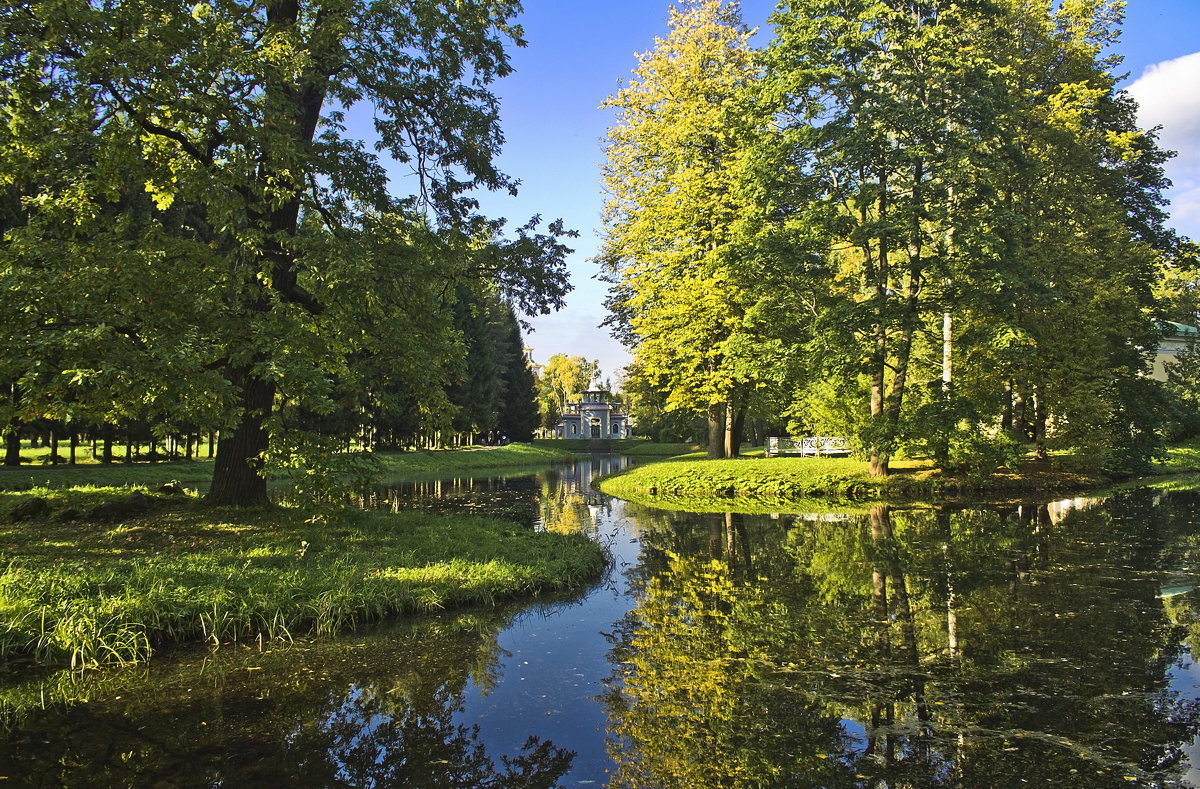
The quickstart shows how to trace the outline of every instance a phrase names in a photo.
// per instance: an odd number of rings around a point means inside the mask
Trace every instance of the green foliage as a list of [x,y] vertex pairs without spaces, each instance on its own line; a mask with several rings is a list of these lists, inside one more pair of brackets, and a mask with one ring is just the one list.
[[[561,222],[539,234],[537,217],[505,238],[505,221],[479,217],[470,189],[515,189],[492,161],[503,139],[490,84],[510,71],[506,46],[523,45],[514,1],[476,0],[456,4],[347,2],[253,3],[217,2],[191,6],[159,0],[68,5],[41,0],[0,11],[3,132],[0,136],[0,191],[6,234],[0,253],[0,338],[6,350],[0,382],[20,384],[21,396],[5,404],[0,419],[85,416],[100,422],[165,416],[238,435],[221,444],[211,496],[216,503],[256,503],[266,499],[258,456],[283,426],[272,423],[279,408],[306,408],[303,428],[344,431],[361,408],[419,418],[423,428],[445,407],[443,384],[460,359],[445,283],[488,281],[524,315],[560,307],[567,290]],[[390,193],[382,154],[417,170],[414,195]],[[344,114],[357,104],[370,106],[376,139],[350,138]]]
[[1200,338],[1193,338],[1187,344],[1184,349],[1168,367],[1168,386],[1170,393],[1174,395],[1180,408],[1179,418],[1181,439],[1200,434]]
[[771,17],[776,37],[763,53],[750,52],[734,10],[718,2],[697,3],[671,16],[671,33],[641,58],[633,80],[608,102],[621,113],[608,136],[606,239],[600,258],[612,283],[610,323],[635,349],[630,388],[657,428],[665,410],[708,417],[710,437],[724,415],[745,407],[800,428],[848,436],[871,460],[872,473],[887,474],[892,457],[926,451],[948,471],[968,469],[977,477],[1012,455],[1004,430],[1031,437],[1042,457],[1057,448],[1087,452],[1106,468],[1129,472],[1155,454],[1161,402],[1145,383],[1146,349],[1154,347],[1152,282],[1161,274],[1172,311],[1189,302],[1195,252],[1165,227],[1163,161],[1154,132],[1138,129],[1134,102],[1120,92],[1105,48],[1116,40],[1120,8],[1098,0],[1067,4],[919,2],[910,4],[792,0]]
[[561,419],[571,401],[590,388],[600,373],[597,361],[590,362],[581,356],[556,353],[551,356],[542,367],[539,385],[538,398],[541,419],[540,424],[543,429],[553,430]]
[[[753,136],[756,116],[739,103],[744,90],[761,74],[736,4],[707,0],[670,10],[670,33],[640,58],[632,79],[603,105],[619,112],[606,142],[604,240],[598,258],[611,285],[608,303],[615,331],[631,345],[635,362],[629,368],[627,387],[642,392],[637,408],[682,412],[688,420],[707,411],[744,408],[755,389],[773,377],[782,354],[764,338],[752,312],[760,293],[753,269],[738,241],[747,198],[737,189],[744,144]],[[664,425],[655,436],[678,441],[686,435],[679,425]]]

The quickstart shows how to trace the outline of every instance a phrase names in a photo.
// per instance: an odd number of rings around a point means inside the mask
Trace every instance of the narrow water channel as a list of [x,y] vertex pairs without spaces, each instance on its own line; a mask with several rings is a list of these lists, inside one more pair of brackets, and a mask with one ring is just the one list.
[[1199,786],[1200,646],[1200,492],[1133,492],[1102,500],[1035,501],[955,510],[862,508],[839,512],[759,514],[670,512],[624,503],[590,491],[590,479],[626,463],[620,457],[586,457],[565,468],[508,479],[444,480],[377,492],[365,505],[463,510],[524,520],[531,528],[588,532],[613,553],[612,572],[581,595],[496,611],[466,612],[382,627],[334,640],[182,650],[136,670],[0,675],[0,786],[87,786],[624,787],[840,787]]

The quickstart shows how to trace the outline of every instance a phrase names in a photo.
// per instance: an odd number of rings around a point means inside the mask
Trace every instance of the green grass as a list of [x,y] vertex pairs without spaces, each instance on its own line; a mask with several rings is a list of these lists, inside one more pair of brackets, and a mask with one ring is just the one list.
[[1200,436],[1185,442],[1169,446],[1164,459],[1156,463],[1156,471],[1165,474],[1178,474],[1200,472]]
[[84,521],[60,522],[54,514],[69,506],[84,509],[127,492],[110,488],[33,490],[51,501],[54,513],[33,522],[10,523],[11,508],[30,494],[0,493],[0,659],[21,656],[79,666],[144,662],[161,643],[289,638],[304,634],[334,634],[383,617],[497,602],[575,588],[598,576],[606,562],[602,550],[585,536],[538,533],[506,521],[460,516],[435,516],[418,512],[355,512],[335,521],[313,520],[296,509],[207,509],[181,496],[144,516],[109,525]]
[[[722,507],[745,512],[761,512],[792,506],[806,499],[848,502],[875,500],[939,500],[959,498],[1000,497],[1018,493],[1075,491],[1111,484],[1110,478],[1076,457],[1055,458],[1052,462],[1026,462],[1015,470],[1003,469],[982,480],[942,473],[925,460],[901,460],[891,463],[892,474],[885,478],[870,477],[865,461],[849,458],[748,457],[708,461],[700,451],[658,462],[640,465],[600,479],[596,485],[605,493],[651,506],[721,511]],[[1200,439],[1167,448],[1167,459],[1154,465],[1151,476],[1200,473]]]
[[540,469],[568,459],[571,451],[546,446],[515,443],[499,447],[472,447],[457,449],[378,453],[375,457],[381,462],[383,478],[388,481],[398,481],[517,469]]
[[707,500],[710,509],[715,507],[714,497],[737,500],[739,506],[758,512],[801,499],[852,501],[895,499],[955,498],[1029,490],[1056,491],[1078,489],[1103,483],[1104,477],[1050,468],[1027,468],[1019,474],[1000,472],[983,482],[942,474],[922,461],[897,461],[892,463],[892,474],[885,478],[870,477],[865,461],[847,458],[752,457],[711,461],[693,455],[630,468],[599,480],[598,487],[605,493],[648,504],[688,506],[688,499]]
[[[646,456],[669,457],[691,452],[696,449],[696,444],[678,443],[661,443],[642,438],[631,438],[629,439],[615,439],[606,441],[613,453],[635,456]],[[536,447],[568,452],[588,452],[591,442],[585,438],[562,439],[535,439],[533,443]]]
[[[108,487],[145,487],[152,490],[173,480],[183,487],[203,494],[208,491],[214,462],[208,459],[126,464],[119,462],[109,465],[83,463],[73,466],[24,465],[19,467],[0,467],[0,491],[17,491],[41,488],[56,490],[88,485]],[[569,458],[569,451],[516,443],[500,447],[472,447],[457,449],[378,453],[373,456],[379,462],[381,481],[399,481],[520,469],[540,469]]]

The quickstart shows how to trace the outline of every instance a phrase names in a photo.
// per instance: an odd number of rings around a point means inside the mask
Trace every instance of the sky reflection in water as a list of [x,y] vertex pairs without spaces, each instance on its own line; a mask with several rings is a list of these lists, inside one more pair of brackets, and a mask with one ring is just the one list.
[[148,669],[84,675],[0,673],[0,772],[10,785],[312,786],[913,787],[1198,785],[1196,737],[1200,672],[1189,655],[1200,654],[1200,602],[1193,568],[1200,567],[1200,494],[1129,493],[1112,500],[946,511],[877,509],[851,517],[688,515],[606,500],[586,487],[602,460],[592,459],[567,470],[502,481],[427,483],[374,497],[376,506],[423,506],[507,515],[550,530],[586,530],[612,549],[614,570],[582,597],[508,610],[422,620],[336,640],[267,649],[235,646],[156,659]]

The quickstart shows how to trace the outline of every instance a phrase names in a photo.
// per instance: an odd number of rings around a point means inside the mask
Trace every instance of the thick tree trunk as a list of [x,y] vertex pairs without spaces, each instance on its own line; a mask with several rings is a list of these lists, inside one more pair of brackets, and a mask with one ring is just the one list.
[[740,445],[743,441],[746,411],[744,407],[734,409],[731,402],[727,409],[726,422],[725,455],[729,458],[735,458],[740,456]]
[[19,426],[19,420],[13,420],[5,432],[5,453],[4,466],[20,466],[21,458],[20,452],[21,448]]
[[724,436],[725,408],[724,404],[711,404],[708,408],[707,414],[708,430],[707,459],[719,459],[724,457]]
[[217,448],[212,480],[207,500],[212,505],[255,506],[268,503],[266,480],[261,473],[261,454],[267,449],[268,437],[265,422],[273,407],[275,388],[272,383],[253,377],[246,368],[233,371],[231,376],[241,389],[241,417],[232,431],[223,431]]

